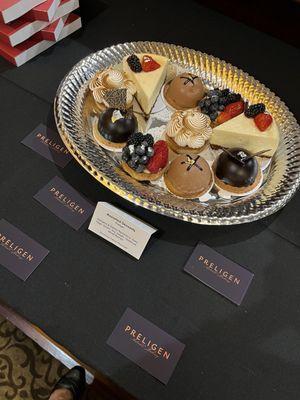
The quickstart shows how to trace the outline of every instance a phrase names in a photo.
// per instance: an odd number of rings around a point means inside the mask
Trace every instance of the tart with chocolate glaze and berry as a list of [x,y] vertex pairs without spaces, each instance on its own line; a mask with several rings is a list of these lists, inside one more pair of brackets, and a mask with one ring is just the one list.
[[131,135],[137,131],[138,127],[137,119],[131,110],[122,110],[114,108],[108,108],[100,114],[98,122],[94,122],[93,127],[93,133],[94,137],[98,144],[107,150],[117,152],[121,152],[127,141]]
[[148,53],[137,53],[124,57],[122,65],[123,65],[123,70],[128,78],[134,83],[136,90],[135,97],[141,108],[146,118],[149,116],[166,78],[167,71],[169,60],[165,57],[160,55]]
[[170,164],[164,175],[164,181],[167,188],[170,192],[180,198],[189,199],[200,198],[210,191],[214,183],[212,170],[206,160],[200,156],[184,154],[185,155],[178,155]]
[[258,189],[262,182],[262,172],[256,157],[263,153],[252,154],[243,148],[231,148],[229,149],[223,149],[223,151],[215,161],[213,165],[213,169],[215,176],[215,184],[217,188],[225,191],[233,196],[243,196],[251,193]]
[[154,143],[154,137],[150,134],[145,134],[138,132],[131,136],[122,151],[122,160],[121,165],[124,171],[130,175],[130,176],[139,181],[154,181],[160,178],[163,174],[164,170],[168,163],[169,155],[168,146],[164,140],[159,140]]

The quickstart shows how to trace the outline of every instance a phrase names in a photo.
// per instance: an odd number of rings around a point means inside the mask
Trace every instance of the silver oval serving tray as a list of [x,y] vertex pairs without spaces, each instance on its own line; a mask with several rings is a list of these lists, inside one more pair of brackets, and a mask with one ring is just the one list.
[[[58,130],[66,146],[74,157],[95,179],[120,196],[142,207],[167,216],[194,223],[213,225],[226,225],[250,222],[266,217],[283,207],[291,198],[299,186],[300,178],[300,128],[293,115],[279,98],[261,83],[241,70],[215,57],[191,49],[169,44],[153,42],[131,42],[110,47],[90,55],[78,63],[63,80],[57,92],[54,108]],[[185,200],[177,198],[161,187],[155,184],[137,182],[122,171],[118,164],[110,154],[95,143],[92,133],[91,116],[94,111],[89,99],[88,82],[98,70],[119,63],[124,56],[135,52],[144,52],[160,54],[168,57],[171,62],[200,76],[208,87],[227,87],[242,95],[244,99],[252,103],[264,102],[279,126],[281,133],[280,145],[274,157],[262,187],[255,193],[246,197],[227,201],[217,198],[204,202],[197,200]]]

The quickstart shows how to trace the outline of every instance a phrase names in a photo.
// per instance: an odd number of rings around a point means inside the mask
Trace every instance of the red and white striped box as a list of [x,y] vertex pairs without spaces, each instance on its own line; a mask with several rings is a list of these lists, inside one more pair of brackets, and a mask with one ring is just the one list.
[[[29,13],[27,14],[9,24],[0,23],[0,40],[12,46],[16,46],[32,36],[38,32],[46,28],[49,24],[49,22],[45,21],[36,20],[28,15]],[[79,8],[79,0],[60,0],[59,8],[57,8],[51,23],[74,11],[75,9]]]
[[20,17],[25,14],[33,8],[45,2],[47,0],[0,0],[0,21],[6,23],[8,23]]
[[58,41],[60,35],[62,30],[63,30],[65,23],[66,20],[68,16],[59,19],[51,23],[46,27],[39,32],[41,32],[41,36],[44,40],[53,41],[55,42]]
[[34,19],[34,20],[47,21],[49,22],[53,20],[56,11],[60,3],[60,0],[46,0],[45,2],[35,7],[27,13],[28,17]]
[[[44,40],[40,31],[33,36],[20,44],[14,47],[4,42],[0,42],[0,55],[9,61],[17,66],[21,66],[22,65],[47,49],[55,44],[55,41]],[[62,30],[58,38],[58,42],[63,39],[79,29],[80,29],[82,25],[80,16],[75,14],[71,13],[68,17]]]

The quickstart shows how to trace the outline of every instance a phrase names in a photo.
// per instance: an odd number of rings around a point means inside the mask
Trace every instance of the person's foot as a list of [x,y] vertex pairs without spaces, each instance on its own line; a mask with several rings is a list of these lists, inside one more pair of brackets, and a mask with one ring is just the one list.
[[70,370],[63,376],[60,379],[56,384],[53,390],[49,400],[80,400],[86,388],[85,371],[81,366],[76,366]]

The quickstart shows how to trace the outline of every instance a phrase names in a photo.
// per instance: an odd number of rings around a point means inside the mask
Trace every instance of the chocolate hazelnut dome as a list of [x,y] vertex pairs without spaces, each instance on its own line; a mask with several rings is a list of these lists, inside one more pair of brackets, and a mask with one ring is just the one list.
[[183,154],[185,155],[180,155],[173,160],[164,176],[165,184],[170,191],[179,197],[191,199],[199,197],[203,195],[209,191],[213,182],[213,178],[211,170],[207,162],[200,156],[191,155]]
[[166,88],[165,97],[168,103],[174,108],[178,110],[182,110],[196,107],[199,101],[204,97],[205,91],[203,84],[199,76],[189,73],[184,73],[175,77],[169,84]]
[[216,177],[226,184],[236,187],[247,187],[253,184],[255,181],[259,171],[258,163],[255,157],[249,152],[244,149],[238,148],[232,148],[222,152],[218,158],[216,162],[216,170],[215,168]]
[[111,142],[118,143],[125,143],[128,139],[130,135],[136,132],[137,128],[137,120],[133,113],[129,111],[124,111],[117,109],[113,108],[109,108],[100,115],[98,126],[98,129],[101,135],[107,140]]

